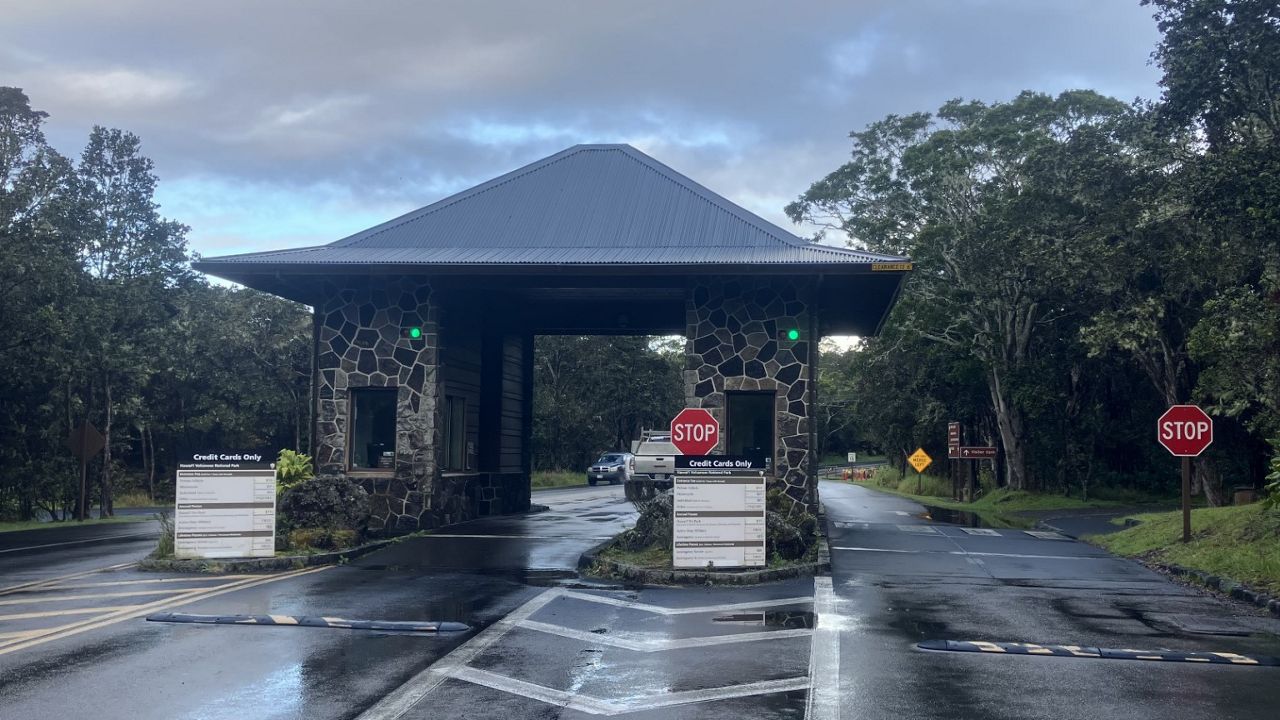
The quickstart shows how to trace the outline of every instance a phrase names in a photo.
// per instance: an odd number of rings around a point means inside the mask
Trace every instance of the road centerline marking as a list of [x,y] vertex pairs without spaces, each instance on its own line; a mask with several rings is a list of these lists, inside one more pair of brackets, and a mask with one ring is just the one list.
[[0,596],[24,590],[58,583],[67,580],[75,579],[99,573],[121,570],[137,565],[136,561],[109,566],[40,580],[36,580],[6,587],[0,589]]
[[111,612],[102,616],[52,629],[49,633],[0,647],[1,655],[114,624],[159,610],[177,607],[239,590],[328,570],[334,566],[321,566],[271,575],[262,576],[258,579],[239,581],[184,594],[177,598],[167,598],[121,610]]

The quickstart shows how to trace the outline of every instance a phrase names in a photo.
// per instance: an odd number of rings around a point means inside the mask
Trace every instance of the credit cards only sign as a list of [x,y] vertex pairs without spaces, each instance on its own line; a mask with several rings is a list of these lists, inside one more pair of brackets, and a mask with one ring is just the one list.
[[763,567],[766,563],[765,541],[766,537],[766,477],[763,459],[738,456],[686,456],[677,456],[674,480],[673,567],[692,569],[746,567]]
[[175,516],[175,555],[180,558],[227,558],[272,557],[275,551],[275,468],[270,455],[260,451],[202,451],[184,454],[178,465]]

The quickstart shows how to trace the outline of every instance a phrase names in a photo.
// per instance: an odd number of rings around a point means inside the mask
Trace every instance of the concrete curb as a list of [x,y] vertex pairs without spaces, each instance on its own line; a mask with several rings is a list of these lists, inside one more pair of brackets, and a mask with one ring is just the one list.
[[1151,567],[1171,575],[1182,578],[1191,583],[1202,586],[1227,596],[1232,599],[1245,602],[1267,610],[1273,615],[1280,617],[1280,599],[1232,580],[1203,571],[1172,564],[1150,563]]
[[282,571],[337,563],[364,555],[396,542],[398,537],[374,541],[354,548],[330,552],[307,555],[281,556],[269,558],[227,559],[160,559],[148,557],[138,562],[138,569],[146,571],[189,573],[196,574],[225,574]]

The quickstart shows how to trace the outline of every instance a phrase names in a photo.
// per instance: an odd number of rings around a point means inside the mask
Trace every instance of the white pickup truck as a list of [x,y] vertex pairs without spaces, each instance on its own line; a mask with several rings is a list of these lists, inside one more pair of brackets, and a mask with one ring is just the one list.
[[640,440],[632,442],[631,448],[632,452],[630,481],[652,481],[656,489],[664,490],[671,487],[675,461],[675,456],[679,454],[672,442],[669,431],[644,430]]

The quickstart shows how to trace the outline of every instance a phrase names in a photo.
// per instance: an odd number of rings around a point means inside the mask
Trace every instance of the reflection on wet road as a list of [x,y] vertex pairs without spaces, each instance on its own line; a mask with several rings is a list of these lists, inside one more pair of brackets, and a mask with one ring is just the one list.
[[[547,512],[479,520],[402,541],[343,566],[262,576],[180,576],[140,572],[119,555],[128,545],[71,548],[60,565],[17,553],[0,557],[0,716],[27,718],[504,718],[856,718],[1053,718],[1082,715],[1160,718],[1270,717],[1277,668],[1245,666],[1241,658],[1280,655],[1276,622],[1179,587],[1140,566],[1053,532],[949,524],[912,502],[843,483],[824,484],[833,575],[746,587],[626,587],[577,579],[578,555],[634,522],[635,514],[617,487],[537,493]],[[355,618],[389,622],[462,622],[473,631],[441,634],[367,630],[256,624],[146,623],[148,608],[178,606],[189,615]],[[1101,649],[1143,648],[1132,657],[1206,658],[1205,652],[1236,653],[1208,663],[1102,659]]]

